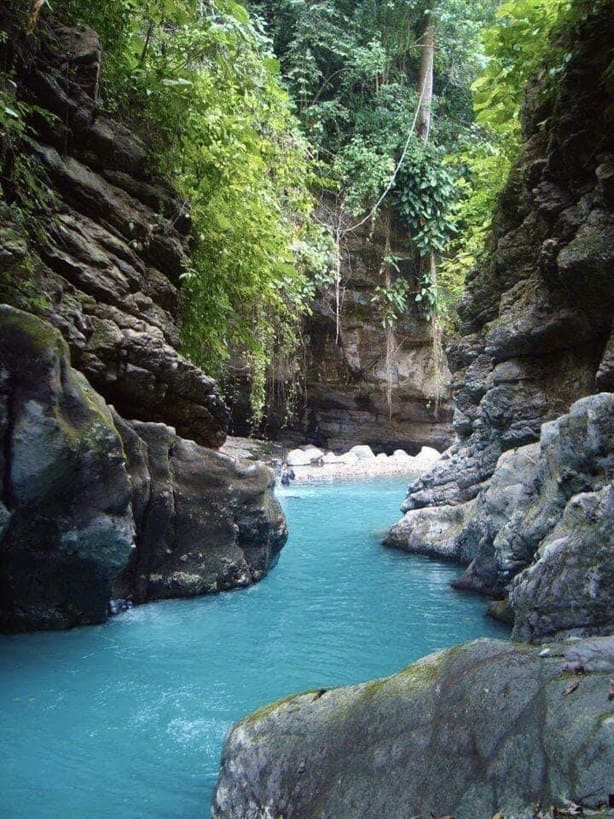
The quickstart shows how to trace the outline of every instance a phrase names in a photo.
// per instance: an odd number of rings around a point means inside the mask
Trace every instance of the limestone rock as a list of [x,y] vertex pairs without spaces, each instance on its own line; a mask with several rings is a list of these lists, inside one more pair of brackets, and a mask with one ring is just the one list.
[[[571,407],[569,414],[544,426],[539,446],[524,447],[514,454],[502,459],[504,471],[496,470],[489,489],[480,496],[475,524],[480,533],[479,547],[475,560],[461,579],[455,585],[501,596],[515,575],[530,564],[541,543],[552,531],[562,517],[567,504],[576,493],[591,490],[599,491],[614,465],[614,395],[603,393],[580,400]],[[586,560],[598,560],[598,554],[587,551]]]
[[34,628],[65,628],[81,623],[97,623],[105,621],[113,582],[126,565],[134,549],[134,523],[130,504],[131,488],[122,453],[122,445],[108,408],[82,377],[70,368],[66,344],[54,329],[32,316],[6,306],[0,306],[0,409],[2,501],[0,533],[2,608],[1,629],[17,632]]
[[312,446],[307,446],[307,447],[295,449],[289,452],[286,459],[287,464],[294,467],[303,466],[309,466],[312,462],[316,462],[324,457],[324,451]]
[[[494,473],[471,506],[460,504],[457,519],[465,521],[455,535],[455,544],[444,541],[440,548],[437,526],[437,511],[441,511],[443,526],[452,516],[453,505],[409,511],[391,533],[390,541],[399,545],[421,543],[420,551],[445,557],[456,556],[461,562],[468,557],[473,561],[454,586],[501,596],[514,576],[531,562],[541,542],[558,523],[570,498],[578,492],[600,490],[614,466],[614,394],[602,393],[582,399],[572,406],[569,413],[556,421],[544,425],[540,442],[504,453],[499,459]],[[420,524],[423,519],[433,524],[426,529]]]
[[555,638],[562,633],[577,635],[610,633],[614,622],[614,536],[612,532],[614,517],[614,485],[610,485],[598,491],[574,496],[566,505],[562,519],[549,535],[542,541],[534,563],[514,578],[510,598],[514,614],[514,639],[536,641]]
[[439,460],[441,453],[432,447],[423,446],[415,457],[414,459],[414,463],[417,469],[426,469],[434,465]]
[[[390,678],[344,688],[306,693],[266,707],[236,724],[227,737],[212,812],[214,819],[256,819],[263,816],[290,816],[296,819],[409,817],[454,815],[458,819],[490,819],[498,812],[506,816],[532,816],[535,803],[562,807],[565,798],[592,809],[608,803],[614,759],[614,740],[611,729],[612,704],[608,699],[609,682],[614,668],[614,638],[596,638],[554,645],[544,657],[537,648],[485,639],[429,656]],[[583,675],[576,676],[574,669],[582,667]]]
[[413,510],[406,513],[403,519],[393,526],[384,541],[384,545],[412,553],[456,561],[467,564],[474,555],[466,536],[467,527],[474,511],[476,500],[454,506],[444,506]]
[[356,445],[349,450],[349,454],[354,456],[360,461],[367,461],[376,457],[373,451],[370,446],[366,445]]

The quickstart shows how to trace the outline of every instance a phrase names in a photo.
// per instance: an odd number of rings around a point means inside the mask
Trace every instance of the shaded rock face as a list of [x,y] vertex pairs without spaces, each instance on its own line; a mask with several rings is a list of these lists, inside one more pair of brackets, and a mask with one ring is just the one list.
[[390,532],[385,543],[396,548],[455,560],[470,565],[454,586],[503,597],[512,584],[511,604],[518,621],[513,636],[533,640],[550,639],[567,631],[579,634],[610,633],[614,619],[614,601],[610,592],[614,578],[614,535],[612,531],[612,475],[614,471],[614,393],[601,393],[576,401],[568,414],[543,426],[540,442],[504,453],[500,458],[492,478],[476,499],[463,504],[410,510]]
[[[382,311],[373,301],[376,287],[384,285],[382,270],[384,256],[394,256],[402,274],[412,280],[413,252],[401,229],[392,226],[386,236],[389,218],[383,218],[371,233],[367,227],[347,235],[342,261],[341,317],[338,340],[334,301],[332,294],[317,301],[306,326],[307,350],[304,428],[314,442],[337,451],[344,451],[357,442],[365,442],[376,451],[391,454],[399,447],[415,456],[423,445],[442,451],[453,442],[452,409],[448,391],[449,373],[443,361],[438,373],[429,325],[420,316],[416,305],[397,321],[394,332],[387,335],[383,325]],[[390,382],[390,405],[386,396]]]
[[614,216],[614,149],[611,126],[612,105],[608,95],[608,69],[610,53],[608,12],[596,7],[575,39],[572,57],[561,79],[556,98],[547,105],[530,102],[525,113],[526,146],[500,200],[490,263],[476,272],[460,305],[462,339],[448,350],[456,406],[454,424],[460,440],[450,450],[448,460],[410,486],[406,506],[410,508],[463,502],[474,498],[492,473],[502,452],[537,441],[542,423],[563,414],[576,399],[593,392],[613,389],[612,318],[614,311]]
[[[566,797],[587,807],[607,806],[614,763],[614,743],[611,730],[612,704],[608,698],[609,680],[614,668],[614,638],[594,638],[574,643],[553,644],[547,656],[541,656],[536,649],[487,639],[435,654],[386,679],[325,692],[303,694],[262,709],[237,724],[227,737],[212,813],[216,819],[255,819],[262,816],[290,816],[296,819],[409,817],[454,815],[458,819],[489,819],[499,811],[507,817],[532,816],[535,803],[561,806]],[[583,669],[582,677],[574,675],[575,667]]]
[[[377,221],[372,232],[368,226],[346,236],[342,256],[339,336],[337,332],[336,301],[333,288],[314,302],[312,314],[306,321],[303,333],[305,338],[304,391],[301,397],[298,420],[287,429],[280,429],[284,409],[273,404],[269,409],[269,433],[283,441],[303,443],[307,441],[336,452],[345,452],[358,442],[368,444],[375,452],[391,454],[400,447],[415,456],[423,446],[435,447],[440,453],[451,444],[454,436],[448,383],[450,376],[444,361],[436,363],[430,327],[414,304],[397,323],[394,332],[388,335],[383,326],[383,312],[374,301],[377,286],[385,285],[384,256],[394,256],[401,274],[415,291],[414,252],[401,226],[390,226],[390,218],[386,215]],[[248,434],[249,428],[240,421],[249,415],[246,398],[246,383],[238,388],[239,400],[232,411],[236,434]],[[388,381],[390,385],[390,406],[388,402]]]
[[120,440],[107,407],[81,375],[70,368],[66,346],[59,334],[48,325],[27,314],[2,306],[0,310],[0,408],[2,501],[0,505],[0,586],[2,597],[0,623],[3,630],[27,630],[35,628],[65,628],[80,623],[104,622],[113,583],[134,551],[134,526],[130,503],[131,491]]
[[178,437],[173,429],[161,424],[124,421],[116,415],[115,420],[124,444],[133,489],[132,506],[137,531],[136,552],[115,588],[118,597],[132,597],[136,603],[165,598],[188,597],[249,585],[265,576],[269,568],[275,564],[287,537],[285,518],[273,494],[274,478],[272,471],[258,463],[237,462],[225,456]]
[[104,622],[111,597],[131,598],[138,603],[169,597],[186,597],[245,586],[262,578],[275,562],[287,536],[285,518],[273,494],[273,471],[261,464],[242,464],[178,436],[172,428],[152,422],[127,422],[109,408],[81,374],[71,368],[67,346],[55,328],[31,315],[7,306],[0,306],[0,476],[2,491],[0,502],[0,628],[7,632]]
[[9,253],[0,255],[0,300],[40,315],[60,330],[70,347],[74,367],[84,373],[94,388],[124,416],[173,424],[180,434],[207,446],[219,447],[224,441],[229,415],[213,381],[179,354],[178,307],[179,278],[188,260],[187,234],[191,223],[170,191],[151,174],[145,147],[131,131],[100,113],[95,100],[101,50],[95,33],[88,29],[59,28],[43,34],[38,50],[19,77],[18,94],[55,117],[38,117],[32,124],[36,134],[34,160],[45,176],[50,193],[44,241],[36,233],[27,239],[40,258],[35,262],[25,260],[26,238],[17,241],[7,208],[0,213],[0,239],[9,245]]

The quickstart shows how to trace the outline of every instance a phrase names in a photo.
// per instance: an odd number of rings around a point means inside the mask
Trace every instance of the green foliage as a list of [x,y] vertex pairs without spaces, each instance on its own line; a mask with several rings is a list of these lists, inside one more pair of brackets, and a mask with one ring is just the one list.
[[449,239],[457,231],[452,206],[457,195],[453,176],[443,163],[440,151],[429,146],[424,146],[416,141],[406,158],[397,178],[395,197],[398,209],[408,225],[412,241],[421,255],[426,256],[430,251],[445,252]]
[[[429,316],[440,291],[428,283],[418,257],[445,253],[455,234],[459,193],[455,189],[459,172],[444,157],[455,152],[458,142],[467,143],[474,123],[470,86],[484,66],[485,58],[479,35],[486,22],[493,21],[497,0],[442,0],[438,2],[386,2],[331,0],[251,0],[250,8],[261,15],[271,32],[285,80],[297,104],[305,132],[316,147],[331,189],[336,191],[341,223],[347,224],[375,210],[384,193],[392,187],[385,204],[404,220],[417,253],[413,291]],[[409,136],[420,94],[417,85],[427,11],[437,26],[434,75],[433,121],[429,146],[425,149],[417,139],[411,139],[402,166],[398,166]],[[376,303],[396,302],[397,292],[386,295],[384,291],[376,293]]]
[[18,97],[12,62],[17,51],[26,37],[26,31],[29,21],[29,9],[23,7],[5,9],[4,30],[0,32],[0,127],[0,190],[4,201],[10,204],[12,216],[19,222],[28,225],[30,230],[44,240],[46,233],[40,217],[48,206],[52,196],[45,181],[41,179],[37,164],[31,153],[35,143],[29,122],[34,115],[41,119],[52,119],[53,115],[37,106],[25,102]]
[[538,78],[540,73],[547,71],[554,77],[563,70],[567,55],[556,65],[558,57],[553,50],[552,35],[572,6],[571,0],[514,0],[502,4],[497,12],[498,24],[484,31],[484,44],[489,61],[484,72],[472,85],[478,124],[486,124],[501,136],[508,154],[517,151],[520,140],[520,110],[526,86],[531,79]]
[[120,110],[146,136],[156,163],[183,198],[193,225],[193,265],[184,274],[181,294],[183,351],[214,376],[221,377],[231,355],[248,363],[253,373],[252,407],[256,420],[263,406],[266,365],[281,348],[287,352],[297,345],[296,328],[306,308],[308,266],[321,267],[326,264],[319,228],[308,218],[312,204],[306,186],[312,174],[306,144],[292,114],[290,102],[279,81],[279,67],[264,36],[250,20],[245,8],[232,0],[201,2],[194,0],[111,0],[105,7],[80,0],[69,0],[62,13],[92,25],[100,32],[109,52],[103,83],[106,104]]
[[555,36],[565,25],[569,25],[573,4],[567,0],[516,0],[502,4],[497,12],[497,24],[484,32],[485,53],[488,61],[480,77],[472,84],[477,124],[473,126],[470,139],[460,146],[455,159],[464,171],[456,183],[461,196],[456,207],[456,217],[459,227],[458,240],[452,244],[449,255],[440,267],[440,281],[451,296],[460,296],[466,275],[479,260],[484,258],[498,195],[506,181],[511,167],[519,152],[521,141],[521,106],[529,83],[539,81],[543,94],[548,92],[547,77],[555,81],[570,58],[570,53],[555,43]]

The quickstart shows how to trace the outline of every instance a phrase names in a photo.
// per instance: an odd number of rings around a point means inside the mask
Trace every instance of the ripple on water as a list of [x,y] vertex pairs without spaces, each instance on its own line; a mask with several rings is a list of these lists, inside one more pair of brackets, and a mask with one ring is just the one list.
[[389,480],[339,485],[292,487],[281,494],[292,534],[276,569],[261,583],[245,591],[186,601],[171,601],[135,608],[104,625],[60,633],[2,637],[0,737],[3,763],[0,769],[1,816],[5,819],[53,819],[65,816],[93,819],[189,819],[206,816],[224,734],[233,721],[267,702],[300,690],[338,685],[390,674],[427,652],[480,636],[507,636],[507,630],[484,618],[485,602],[449,589],[449,581],[458,573],[454,567],[380,548],[379,541],[388,526],[396,521],[406,482]]

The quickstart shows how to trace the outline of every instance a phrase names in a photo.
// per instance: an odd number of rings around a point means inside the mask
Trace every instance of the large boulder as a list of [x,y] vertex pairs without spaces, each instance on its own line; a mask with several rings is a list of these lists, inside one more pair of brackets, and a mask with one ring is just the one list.
[[104,622],[112,597],[131,598],[138,603],[167,597],[186,597],[248,585],[262,578],[275,562],[287,536],[285,519],[273,492],[273,471],[259,463],[242,463],[179,437],[173,428],[150,422],[127,422],[109,408],[81,374],[72,369],[66,343],[54,328],[32,315],[4,305],[0,307],[0,478],[0,589],[2,593],[0,628],[8,632]]
[[498,812],[509,818],[534,816],[534,804],[563,807],[566,799],[590,809],[608,804],[614,760],[610,680],[614,667],[614,638],[594,638],[577,642],[552,645],[549,651],[500,641],[482,640],[429,656],[390,678],[344,688],[306,693],[268,706],[239,722],[227,736],[212,811],[213,819],[255,819],[284,816],[294,819],[381,819],[385,817],[454,816],[458,819],[490,819]]
[[177,436],[175,430],[162,424],[124,421],[116,415],[116,423],[124,443],[133,489],[133,509],[137,530],[135,555],[115,589],[116,596],[131,597],[137,603],[164,598],[189,597],[249,585],[261,579],[276,562],[287,537],[285,517],[274,495],[274,472],[261,463],[237,461]]
[[57,332],[37,318],[6,306],[0,306],[0,410],[2,503],[0,507],[0,587],[2,591],[1,629],[16,631],[37,628],[65,628],[80,623],[104,622],[113,583],[134,551],[134,524],[131,507],[131,490],[120,439],[107,406],[80,374],[71,369],[66,345]]
[[472,518],[476,501],[470,501],[466,503],[453,506],[443,506],[412,510],[406,513],[403,519],[393,526],[383,541],[384,545],[408,552],[467,564],[474,556],[473,549],[467,547],[467,539],[466,534],[469,522]]

